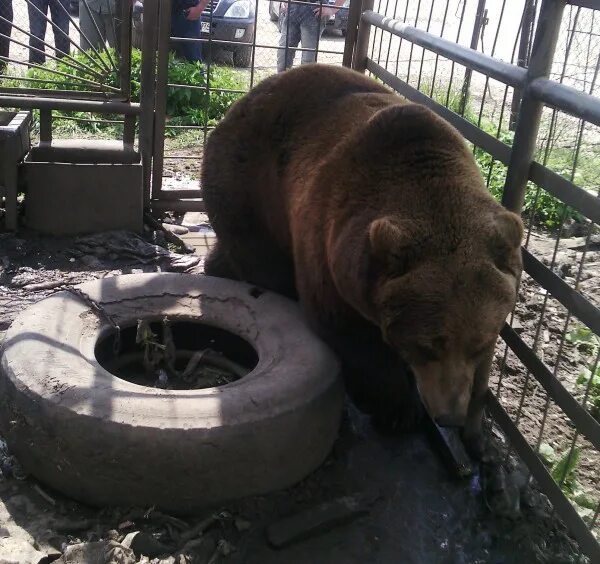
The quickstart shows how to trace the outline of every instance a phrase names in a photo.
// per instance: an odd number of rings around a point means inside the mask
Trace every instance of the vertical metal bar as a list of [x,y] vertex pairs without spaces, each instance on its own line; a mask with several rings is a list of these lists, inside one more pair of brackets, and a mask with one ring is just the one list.
[[[527,67],[529,53],[533,30],[533,25],[535,18],[535,0],[526,0],[525,8],[523,14],[523,22],[521,30],[517,60],[517,65],[524,68]],[[515,88],[513,92],[509,125],[509,129],[513,131],[515,127],[521,100],[521,91]]]
[[133,149],[135,141],[136,125],[136,116],[132,115],[124,116],[123,144],[125,149]]
[[[536,100],[531,94],[527,85],[524,92],[505,183],[502,202],[509,210],[520,213],[523,204],[530,166],[533,159],[543,107],[543,103]],[[548,77],[550,72],[558,38],[562,16],[565,6],[565,0],[544,0],[542,4],[531,56],[530,65],[527,72],[527,84],[538,77]]]
[[153,151],[151,193],[152,199],[160,198],[162,189],[162,182],[164,166],[164,146],[168,82],[169,47],[171,24],[171,0],[161,0],[159,8],[158,43],[156,86],[154,118]]
[[130,0],[120,0],[119,13],[120,13],[119,32],[120,35],[118,48],[120,53],[119,67],[120,87],[123,94],[124,100],[129,100],[131,93],[131,33],[132,11],[132,4]]
[[[366,70],[367,55],[371,28],[371,24],[361,18],[359,25],[357,40],[352,63],[352,68],[357,71],[364,73]],[[363,0],[362,11],[372,10],[374,5],[374,0]]]
[[143,173],[144,203],[145,207],[149,207],[151,196],[151,175],[153,143],[156,66],[156,55],[159,0],[146,0],[144,4],[143,38],[142,45],[141,89],[140,100],[141,111],[140,116],[140,149],[142,161]]
[[14,143],[9,143],[9,154],[4,156],[8,165],[4,169],[5,191],[6,189],[5,202],[5,223],[7,231],[16,231],[18,227],[18,207],[17,203],[18,191],[18,180],[17,167],[18,157],[17,150]]
[[46,109],[40,109],[40,145],[50,145],[52,141],[52,110]]
[[[477,50],[483,24],[486,5],[486,0],[478,0],[477,10],[470,44],[470,49]],[[459,108],[459,114],[464,115],[465,110],[469,94],[471,78],[472,76],[472,69],[466,68],[464,76]]]
[[363,0],[351,0],[349,10],[347,28],[347,32],[345,40],[343,59],[343,66],[350,68],[352,63],[355,45],[357,44],[359,26],[361,15],[363,11]]

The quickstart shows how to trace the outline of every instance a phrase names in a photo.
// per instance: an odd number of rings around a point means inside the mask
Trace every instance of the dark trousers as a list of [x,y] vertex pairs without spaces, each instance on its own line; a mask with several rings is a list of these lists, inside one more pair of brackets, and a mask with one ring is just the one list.
[[68,35],[69,31],[69,0],[29,0],[33,5],[28,4],[28,8],[30,27],[30,32],[33,37],[30,37],[29,44],[31,48],[29,54],[29,63],[43,64],[46,58],[44,53],[45,47],[42,41],[45,39],[47,24],[47,20],[33,6],[38,8],[43,14],[47,15],[50,10],[51,21],[59,28],[52,26],[54,35],[55,49],[55,56],[60,57],[69,53],[69,49],[70,43]]
[[[0,16],[9,22],[0,19],[0,57],[9,57],[9,52],[10,42],[9,38],[11,34],[13,17],[13,11],[12,0],[0,0]],[[7,64],[4,60],[0,58],[0,73],[3,73]]]
[[[171,33],[172,37],[192,38],[199,39],[201,34],[200,29],[201,24],[200,20],[192,21],[188,20],[183,12],[175,10],[172,14]],[[172,48],[177,56],[189,61],[202,61],[202,51],[200,42],[172,42]]]

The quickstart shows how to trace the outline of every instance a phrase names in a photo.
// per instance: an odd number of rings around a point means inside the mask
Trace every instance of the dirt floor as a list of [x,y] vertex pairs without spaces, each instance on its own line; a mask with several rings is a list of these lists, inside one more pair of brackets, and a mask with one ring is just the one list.
[[[542,495],[530,487],[523,487],[525,472],[511,461],[501,469],[496,456],[470,479],[460,481],[452,478],[424,433],[385,438],[374,431],[365,417],[348,405],[339,438],[328,460],[312,475],[290,490],[245,500],[182,521],[149,508],[89,508],[65,498],[25,474],[0,442],[0,562],[143,562],[186,563],[227,562],[248,564],[313,563],[460,563],[573,562],[584,561]],[[163,247],[144,246],[137,237],[120,233],[111,238],[50,239],[23,232],[17,236],[0,233],[0,339],[20,310],[56,291],[58,283],[72,283],[124,273],[167,270],[202,272],[201,257],[168,253],[162,236],[147,232],[145,242],[162,243]],[[345,523],[279,550],[270,546],[265,533],[268,526],[305,509],[314,517],[319,505],[345,496],[342,506],[355,508],[345,514]],[[517,366],[504,377],[503,403],[517,406],[523,371]],[[558,451],[569,436],[558,420],[548,425],[550,436],[543,439],[555,443]],[[592,457],[578,470],[587,489],[599,484]],[[529,339],[530,328],[523,308],[524,334]],[[524,286],[524,298],[530,299],[534,289]],[[498,350],[497,369],[502,364],[502,349]],[[176,468],[166,479],[176,479]]]

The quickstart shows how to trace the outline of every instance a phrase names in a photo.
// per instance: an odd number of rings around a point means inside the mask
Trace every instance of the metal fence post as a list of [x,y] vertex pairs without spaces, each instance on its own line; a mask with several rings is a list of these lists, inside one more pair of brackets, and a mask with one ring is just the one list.
[[[520,37],[518,54],[517,65],[524,68],[528,66],[535,15],[535,0],[526,0]],[[509,129],[514,132],[521,102],[521,90],[515,89],[512,96]]]
[[[471,41],[470,48],[474,50],[478,49],[480,35],[486,16],[486,0],[479,0],[478,3]],[[464,77],[459,108],[459,114],[463,115],[464,113],[469,95],[472,73],[472,69],[466,68]]]
[[156,87],[153,156],[153,165],[151,187],[151,198],[155,199],[161,195],[164,164],[164,144],[168,87],[169,46],[171,31],[171,0],[161,0],[159,19],[159,25]]
[[[356,44],[352,59],[352,68],[357,71],[363,73],[366,71],[369,40],[370,38],[371,24],[367,22],[361,17],[359,16],[358,30]],[[366,11],[374,9],[374,0],[362,0],[361,14]]]
[[140,137],[139,141],[143,172],[144,206],[149,207],[151,195],[151,174],[154,128],[155,87],[156,71],[156,60],[158,17],[159,0],[146,0],[144,7],[141,82],[140,104],[141,108],[140,121]]
[[543,0],[533,45],[530,63],[526,77],[526,85],[523,91],[523,96],[504,188],[502,202],[505,207],[519,214],[523,205],[530,167],[533,160],[543,107],[543,103],[536,98],[530,88],[531,82],[537,78],[549,76],[551,69],[566,1],[562,0]]
[[358,29],[362,12],[362,0],[351,0],[349,8],[347,28],[342,65],[350,68],[352,65],[353,55],[358,35]]

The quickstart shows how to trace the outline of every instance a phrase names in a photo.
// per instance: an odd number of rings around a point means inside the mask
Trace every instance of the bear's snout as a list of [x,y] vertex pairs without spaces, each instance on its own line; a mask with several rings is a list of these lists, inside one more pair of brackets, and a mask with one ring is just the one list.
[[435,420],[438,425],[446,427],[465,427],[472,389],[474,370],[469,366],[462,365],[459,370],[453,363],[441,362],[434,362],[426,365],[412,368],[415,376],[418,390],[425,407],[431,417]]

